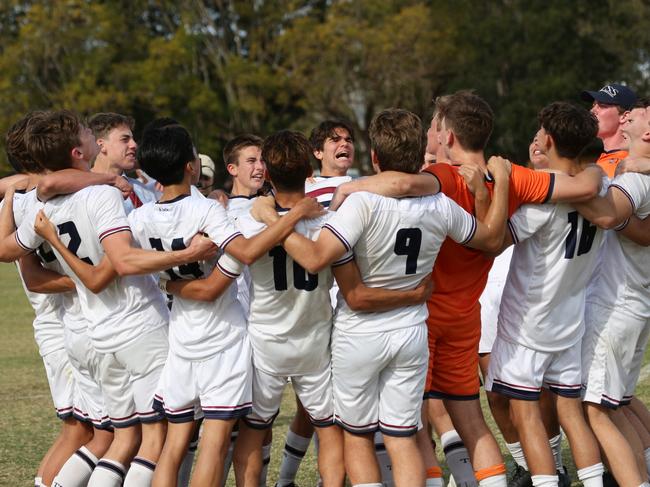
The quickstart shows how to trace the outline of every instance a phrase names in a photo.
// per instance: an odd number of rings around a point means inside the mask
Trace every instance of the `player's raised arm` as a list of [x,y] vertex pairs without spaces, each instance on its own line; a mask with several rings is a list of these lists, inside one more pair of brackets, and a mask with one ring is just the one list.
[[232,283],[239,275],[241,271],[241,264],[225,253],[220,258],[210,275],[203,279],[183,280],[172,281],[172,280],[161,281],[163,292],[184,298],[199,301],[213,301],[223,294]]
[[43,177],[39,182],[37,186],[37,192],[38,198],[42,201],[46,201],[58,195],[69,194],[76,192],[88,186],[101,185],[109,185],[118,188],[122,193],[123,197],[127,197],[131,192],[133,188],[124,177],[118,175],[92,172],[69,168],[53,172]]
[[356,263],[352,260],[344,264],[333,266],[332,271],[342,294],[349,307],[355,311],[384,311],[396,308],[423,303],[431,295],[433,283],[430,273],[416,287],[410,290],[392,290],[384,288],[373,288],[365,286],[362,280]]
[[473,237],[466,244],[471,247],[489,252],[496,252],[502,249],[506,225],[508,202],[508,197],[510,174],[510,163],[505,159],[493,155],[488,162],[488,167],[495,180],[493,197],[487,214],[483,222],[478,221],[476,231]]
[[338,187],[330,204],[329,208],[333,211],[337,209],[350,194],[360,191],[365,191],[389,197],[419,196],[437,194],[440,190],[440,185],[438,180],[432,173],[424,172],[414,174],[392,171],[386,171],[375,175],[344,183]]
[[273,222],[269,221],[267,229],[251,238],[247,239],[240,235],[227,243],[223,250],[231,255],[241,262],[246,265],[250,265],[262,255],[267,252],[274,246],[289,236],[293,230],[294,226],[303,218],[313,218],[319,216],[323,213],[323,208],[315,199],[306,197],[301,200],[288,212],[283,217],[279,217]]
[[629,198],[620,187],[611,186],[605,196],[598,196],[582,203],[574,203],[573,205],[580,214],[586,219],[592,223],[606,229],[614,228],[624,222],[633,212],[633,208]]
[[14,188],[10,187],[5,194],[0,214],[0,262],[12,262],[27,254],[31,251],[19,245],[16,239],[15,227],[15,223],[13,215],[13,208]]
[[49,269],[44,268],[36,255],[33,253],[25,256],[19,259],[20,272],[26,287],[29,291],[43,294],[68,292],[76,290],[75,284],[68,276],[62,275]]
[[55,227],[46,216],[43,210],[40,210],[34,223],[34,229],[36,233],[48,241],[51,246],[59,253],[84,285],[92,292],[96,294],[102,291],[114,280],[117,275],[109,259],[105,255],[97,266],[87,263],[80,259],[72,252],[68,248],[60,239]]

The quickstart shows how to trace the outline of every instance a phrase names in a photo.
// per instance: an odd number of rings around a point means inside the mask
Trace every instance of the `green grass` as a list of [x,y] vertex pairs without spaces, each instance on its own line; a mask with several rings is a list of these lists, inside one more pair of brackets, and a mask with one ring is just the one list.
[[[32,328],[33,312],[26,299],[14,265],[0,265],[0,308],[3,312],[2,338],[0,342],[0,486],[28,485],[32,481],[41,458],[55,437],[59,427],[51,401],[42,362],[34,342]],[[295,410],[293,392],[287,387],[283,400],[282,410],[275,423],[272,453],[267,485],[272,486],[277,479],[285,433]],[[317,481],[317,469],[312,445],[297,476],[297,484],[304,487],[315,486]],[[646,379],[637,387],[637,396],[646,403],[650,400],[650,380]],[[566,439],[563,449],[565,462],[575,482],[576,476]],[[485,415],[492,430],[497,431],[483,396],[482,398]],[[501,435],[497,432],[496,436],[505,454],[505,449]],[[509,469],[513,465],[510,457],[506,456]],[[650,362],[650,353],[646,353],[646,363]],[[231,474],[229,485],[234,485]]]

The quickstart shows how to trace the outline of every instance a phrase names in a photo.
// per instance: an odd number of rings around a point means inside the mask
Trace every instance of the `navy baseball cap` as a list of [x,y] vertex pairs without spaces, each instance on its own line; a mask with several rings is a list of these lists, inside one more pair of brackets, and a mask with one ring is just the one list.
[[637,100],[637,96],[631,89],[624,85],[612,83],[604,86],[598,91],[583,91],[581,94],[581,98],[586,101],[594,101],[611,105],[617,105],[627,110],[632,109]]

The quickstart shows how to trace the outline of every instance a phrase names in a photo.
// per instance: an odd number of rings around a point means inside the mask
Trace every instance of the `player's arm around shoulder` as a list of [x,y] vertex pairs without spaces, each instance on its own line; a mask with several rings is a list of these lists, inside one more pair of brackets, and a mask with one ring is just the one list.
[[68,277],[43,267],[38,257],[33,253],[25,256],[19,259],[19,263],[20,271],[26,287],[29,291],[42,294],[68,292],[76,290],[74,282]]
[[483,222],[479,221],[475,221],[475,231],[465,243],[470,247],[492,253],[501,251],[503,244],[506,226],[508,206],[508,198],[510,179],[511,163],[506,159],[496,156],[492,156],[488,162],[488,169],[495,179],[493,196],[486,216]]
[[617,230],[620,234],[631,240],[641,246],[650,246],[650,218],[641,219],[634,215],[632,215],[627,223],[624,223],[621,228]]
[[122,193],[123,197],[127,197],[131,192],[133,188],[123,176],[79,170],[70,168],[53,172],[43,177],[39,182],[37,186],[37,192],[38,198],[42,201],[46,201],[56,196],[61,195],[74,193],[89,186],[100,185],[108,185],[116,187]]
[[0,262],[12,262],[34,250],[20,245],[18,241],[15,226],[15,222],[13,212],[14,187],[12,186],[6,191],[5,196],[2,202],[0,212]]
[[634,179],[638,177],[646,177],[633,173],[625,173],[613,179],[605,195],[601,196],[597,196],[587,201],[572,204],[576,209],[585,219],[598,226],[605,229],[612,229],[617,227],[624,223],[633,213],[635,209],[635,199],[633,195]]
[[244,266],[235,259],[227,254],[223,254],[210,274],[205,278],[194,279],[190,280],[168,281],[161,280],[161,290],[166,293],[170,294],[186,299],[208,302],[214,301],[222,295],[240,274]]
[[334,211],[338,209],[348,196],[356,192],[364,191],[373,193],[388,197],[422,196],[435,194],[440,191],[440,186],[438,178],[431,172],[424,172],[412,174],[394,171],[386,171],[375,175],[350,181],[339,185],[330,204],[330,209]]
[[589,164],[584,169],[574,176],[558,173],[552,173],[552,185],[549,202],[568,202],[572,203],[586,201],[598,196],[601,186],[604,173],[602,169],[596,164]]

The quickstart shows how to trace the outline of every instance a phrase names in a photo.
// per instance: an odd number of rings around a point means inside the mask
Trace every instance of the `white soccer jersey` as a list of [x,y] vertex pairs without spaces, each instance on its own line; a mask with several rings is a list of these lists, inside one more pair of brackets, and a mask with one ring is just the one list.
[[[452,200],[441,194],[426,197],[395,199],[364,192],[358,192],[349,196],[325,226],[338,237],[348,250],[352,250],[365,286],[402,290],[414,288],[431,270],[441,245],[447,236],[461,244],[470,241],[476,230],[476,220]],[[382,332],[416,325],[425,321],[428,315],[425,303],[379,312],[357,312],[350,309],[343,297],[339,296],[334,322],[335,327],[349,333],[363,333]]]
[[[163,251],[185,249],[198,232],[206,233],[219,247],[223,248],[240,234],[229,222],[225,211],[219,203],[213,200],[184,195],[171,201],[147,204],[133,211],[128,218],[135,240],[142,248]],[[236,299],[237,289],[234,283],[214,302],[195,301],[175,296],[170,317],[170,348],[180,357],[190,360],[199,360],[207,358],[223,350],[242,337],[245,330],[245,320],[242,309]],[[164,277],[171,280],[204,278],[214,270],[216,259],[209,261],[190,263],[161,272]],[[221,259],[219,269],[228,276],[233,277],[239,274],[241,267],[239,263],[235,266],[221,263],[235,259]]]
[[[276,246],[249,267],[252,281],[251,294],[251,304],[248,329],[251,340],[255,367],[271,375],[303,375],[320,370],[330,361],[329,349],[332,321],[332,312],[329,295],[329,290],[332,284],[332,275],[329,267],[316,274],[309,274],[287,254],[282,246]],[[317,219],[301,221],[296,225],[295,230],[308,238],[316,239],[322,226],[329,219],[327,214]],[[249,215],[238,219],[238,226],[246,237],[252,237],[267,228]]]
[[583,218],[572,206],[565,204],[545,204],[541,205],[524,205],[517,210],[508,223],[515,247],[501,301],[497,332],[498,336],[512,343],[518,343],[533,350],[545,352],[557,352],[567,349],[580,340],[584,333],[585,289],[595,267],[604,232]]
[[[248,214],[252,206],[256,196],[251,197],[241,196],[230,196],[228,200],[228,207],[227,209],[228,217],[235,226],[237,221],[241,217]],[[249,317],[250,307],[250,290],[251,282],[250,271],[246,265],[237,279],[237,298],[241,304],[246,317]]]
[[[64,347],[63,328],[59,311],[61,304],[61,296],[57,294],[42,294],[29,291],[24,282],[19,266],[16,266],[26,295],[35,313],[35,318],[33,322],[34,335],[40,355],[44,356]],[[43,206],[36,198],[36,190],[27,193],[16,192],[13,201],[13,213],[16,226],[21,224],[29,208],[33,206]],[[1,208],[5,201],[0,204]]]
[[[66,274],[75,281],[83,313],[89,320],[89,335],[96,350],[101,353],[111,353],[124,348],[144,334],[167,324],[168,314],[164,299],[151,275],[118,277],[97,295],[88,290],[61,257],[56,255]],[[91,186],[75,193],[54,198],[46,203],[44,209],[50,220],[57,226],[59,235],[70,251],[86,262],[97,265],[105,254],[101,242],[106,237],[122,231],[130,231],[119,190],[109,186]],[[23,248],[33,251],[43,243],[43,239],[35,233],[33,226],[35,211],[17,230],[16,239]]]
[[329,177],[319,176],[314,178],[312,183],[308,179],[305,183],[305,195],[314,198],[325,207],[328,207],[338,186],[353,179],[349,176],[337,176]]
[[[638,245],[617,232],[608,232],[600,257],[600,261],[589,287],[587,298],[588,302],[593,302],[610,309],[624,308],[629,312],[642,318],[650,318],[650,247],[645,247]],[[642,219],[650,216],[650,176],[636,173],[624,173],[614,179],[611,183],[612,191],[620,190],[628,197],[633,209],[633,214]]]

